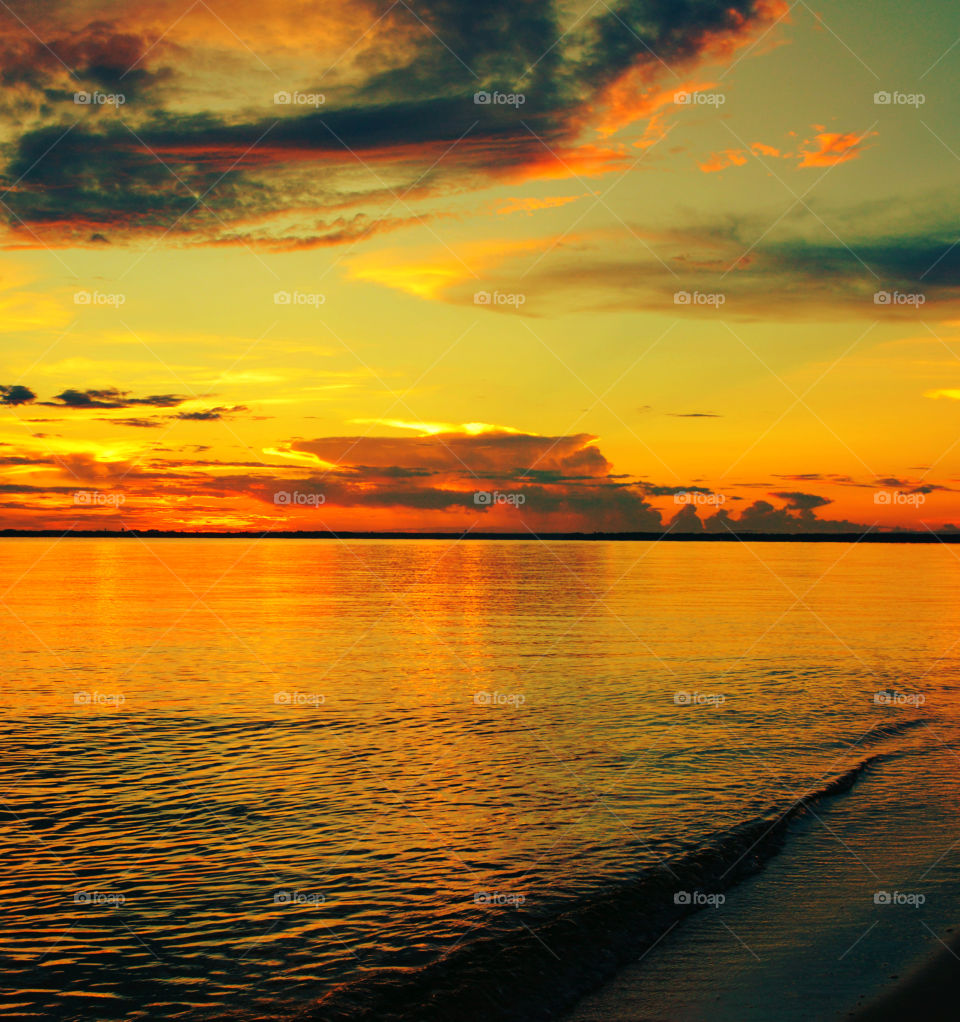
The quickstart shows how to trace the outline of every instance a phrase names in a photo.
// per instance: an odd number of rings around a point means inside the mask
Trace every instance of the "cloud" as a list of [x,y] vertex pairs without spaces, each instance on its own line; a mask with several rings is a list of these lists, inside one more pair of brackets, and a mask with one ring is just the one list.
[[799,166],[803,168],[812,167],[829,167],[855,159],[861,155],[864,141],[878,133],[869,132],[865,134],[822,132],[815,136],[814,142],[806,144],[807,148],[801,150]]
[[706,173],[714,173],[732,166],[743,166],[747,164],[750,156],[797,161],[797,168],[822,167],[831,167],[857,158],[862,154],[866,140],[877,135],[877,132],[868,132],[862,135],[821,131],[812,138],[804,141],[796,152],[785,152],[775,147],[759,142],[752,143],[747,151],[741,148],[727,149],[712,153],[708,159],[699,164],[700,170]]
[[[266,452],[263,460],[230,461],[198,456],[197,448],[154,448],[137,459],[117,458],[114,447],[90,451],[67,447],[55,453],[5,445],[0,462],[0,483],[25,498],[2,516],[4,526],[59,527],[79,511],[61,496],[81,486],[124,493],[123,514],[127,527],[339,530],[510,531],[551,531],[675,533],[860,534],[875,525],[820,517],[833,501],[823,495],[795,489],[776,490],[733,513],[708,497],[720,495],[701,482],[661,484],[616,473],[592,434],[542,436],[497,430],[471,434],[463,431],[387,437],[352,435],[291,439]],[[917,495],[953,489],[937,482],[909,482],[891,477],[862,484],[871,487],[887,483]],[[143,420],[110,420],[133,424],[172,420],[172,415]],[[760,482],[731,484],[736,488],[767,485]],[[742,500],[736,493],[726,493],[727,502]]]
[[[717,304],[705,303],[676,304],[676,292],[723,296],[722,315],[729,318],[828,318],[834,316],[916,320],[918,308],[935,305],[940,318],[960,313],[960,250],[950,224],[960,213],[955,197],[933,194],[915,203],[908,222],[892,209],[881,212],[873,205],[813,208],[836,235],[811,236],[803,223],[786,218],[773,229],[763,214],[727,217],[655,230],[641,224],[628,225],[642,245],[609,244],[614,234],[601,229],[564,239],[552,249],[551,259],[533,267],[506,248],[499,263],[484,269],[485,288],[509,291],[509,281],[522,275],[526,316],[572,311],[661,310],[673,315],[717,318]],[[455,303],[471,302],[475,282],[453,283],[437,286],[434,296]],[[952,397],[950,387],[926,392],[929,397]],[[890,301],[893,293],[911,300]]]
[[[669,68],[682,70],[701,60],[721,58],[753,39],[788,9],[781,0],[703,0],[682,4],[620,0],[575,17],[565,4],[522,0],[423,0],[414,15],[408,5],[325,5],[322,12],[301,4],[277,12],[239,0],[230,12],[291,76],[280,80],[317,95],[318,53],[343,58],[323,89],[323,103],[274,105],[272,91],[255,98],[242,87],[263,77],[234,73],[254,58],[198,7],[183,14],[156,0],[133,12],[112,3],[96,10],[82,2],[29,12],[30,32],[7,12],[2,18],[10,33],[0,49],[5,76],[0,95],[18,123],[3,170],[9,230],[16,245],[99,245],[153,235],[174,244],[242,244],[284,249],[346,243],[423,219],[409,205],[429,197],[456,195],[482,184],[597,176],[633,165],[635,154],[623,144],[604,144],[607,134],[639,115],[654,121],[664,110],[651,84]],[[121,118],[107,107],[73,105],[72,92],[78,84],[126,94]],[[522,95],[524,105],[474,102],[476,92]],[[630,91],[645,82],[645,106],[630,106]],[[358,40],[355,29],[365,10],[372,30]],[[155,25],[171,26],[158,40]],[[401,194],[404,208],[390,213]],[[190,27],[201,17],[206,31]]]
[[682,507],[669,523],[667,528],[669,532],[684,533],[698,533],[703,532],[704,526],[702,521],[693,505],[687,504]]
[[699,164],[700,170],[706,173],[714,173],[733,165],[741,166],[747,163],[747,157],[741,149],[728,149],[713,153],[708,160]]
[[5,405],[20,405],[30,403],[36,400],[36,395],[30,388],[20,385],[5,385],[0,387],[0,404]]
[[164,419],[159,418],[113,418],[106,420],[113,424],[127,427],[148,429],[153,428],[161,428],[164,424]]
[[212,421],[224,419],[240,412],[247,411],[247,407],[243,405],[238,405],[230,407],[222,406],[196,411],[182,411],[177,413],[172,417],[175,419],[193,421]]
[[604,478],[612,469],[595,444],[597,438],[588,434],[555,437],[503,432],[484,432],[479,434],[443,433],[413,437],[344,436],[294,441],[289,445],[293,451],[311,454],[320,462],[349,472],[354,464],[376,469],[402,466],[437,473],[450,473],[460,477],[504,481],[522,480],[533,470],[556,473],[555,479]]
[[825,506],[833,502],[831,500],[818,495],[794,491],[792,492],[778,492],[771,494],[786,501],[788,509],[804,512],[809,512],[818,507]]
[[814,513],[815,509],[828,505],[831,501],[818,495],[799,492],[784,492],[771,495],[786,501],[785,507],[778,508],[764,500],[758,500],[742,510],[737,518],[733,518],[725,508],[721,508],[704,522],[704,528],[709,532],[763,533],[772,534],[863,533],[873,526],[855,522],[818,519]]
[[170,394],[149,396],[140,398],[129,396],[128,392],[113,388],[82,390],[68,389],[55,396],[53,400],[40,403],[47,407],[58,407],[74,409],[117,409],[141,406],[150,406],[162,408],[174,407],[191,399],[187,396]]
[[508,215],[518,212],[522,212],[531,215],[536,211],[557,208],[576,201],[584,196],[578,195],[570,196],[557,196],[541,198],[534,197],[512,198],[498,205],[496,212],[500,215]]

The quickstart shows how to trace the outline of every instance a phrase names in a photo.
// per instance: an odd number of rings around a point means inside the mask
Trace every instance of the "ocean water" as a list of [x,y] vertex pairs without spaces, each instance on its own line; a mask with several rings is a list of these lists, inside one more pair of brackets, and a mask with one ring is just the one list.
[[[0,797],[0,1017],[120,1019],[307,1018],[526,1019],[554,1017],[652,946],[693,941],[698,921],[735,904],[739,891],[762,890],[766,869],[835,817],[837,882],[804,908],[842,946],[853,910],[865,919],[920,919],[916,893],[926,892],[944,918],[957,907],[941,872],[956,864],[956,753],[960,656],[960,560],[945,546],[463,541],[148,540],[128,539],[6,539],[0,546],[2,641]],[[910,809],[909,845],[882,841],[885,823]],[[768,906],[765,932],[785,934],[784,919]],[[923,951],[919,926],[897,959]]]

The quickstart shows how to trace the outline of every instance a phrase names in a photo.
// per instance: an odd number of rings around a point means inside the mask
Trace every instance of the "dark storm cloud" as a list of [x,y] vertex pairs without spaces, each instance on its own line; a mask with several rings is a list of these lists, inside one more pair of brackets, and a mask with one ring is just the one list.
[[816,508],[829,505],[833,501],[818,495],[794,491],[792,492],[776,492],[771,495],[786,501],[788,509],[800,511],[811,511]]
[[778,508],[767,501],[759,500],[742,510],[737,518],[733,518],[723,507],[704,521],[704,528],[710,532],[761,533],[776,534],[833,533],[862,533],[873,526],[855,522],[818,519],[814,514],[814,508],[821,507],[832,502],[824,498],[811,494],[790,493],[773,495],[787,500],[787,506]]
[[637,485],[646,493],[651,496],[674,496],[679,494],[690,493],[710,494],[713,492],[708,488],[693,485],[689,486],[670,486],[658,485],[642,482]]
[[[137,98],[155,84],[169,80],[171,73],[166,67],[151,72],[139,65],[150,46],[144,37],[105,21],[93,20],[77,33],[54,32],[44,38],[26,29],[8,5],[0,43],[0,86],[23,85],[34,88],[49,100],[72,99],[72,90],[63,87],[64,75],[75,89],[94,88],[114,93],[121,90],[130,99]],[[33,21],[33,11],[26,16]]]
[[0,388],[0,404],[5,405],[19,405],[31,403],[36,400],[36,395],[30,388],[20,385],[2,385]]
[[180,412],[173,416],[174,419],[193,421],[216,421],[240,412],[247,411],[247,407],[242,405],[232,406],[233,407],[221,406],[209,409],[189,412]]
[[[134,94],[147,92],[152,102],[138,111],[122,106],[120,117],[91,116],[81,123],[55,112],[14,139],[2,181],[12,189],[7,198],[10,229],[29,236],[25,227],[41,228],[44,241],[101,242],[136,232],[186,232],[177,219],[189,215],[192,242],[229,242],[237,225],[290,210],[335,208],[352,194],[345,175],[361,166],[392,165],[421,193],[468,183],[477,173],[507,175],[556,160],[546,149],[572,144],[606,88],[626,71],[654,75],[697,58],[719,38],[742,38],[772,17],[772,0],[625,0],[575,22],[560,4],[531,0],[431,0],[417,5],[415,21],[391,7],[386,25],[397,28],[406,60],[337,91],[320,110],[273,106],[262,113],[183,112],[184,104],[162,106],[168,90],[152,88],[171,77],[168,68],[152,66],[166,47],[150,48],[138,33],[117,31],[108,21],[85,24],[70,38],[51,37],[44,47],[16,26],[7,53],[8,86],[29,81],[53,94],[45,79],[63,73],[61,62],[74,71],[75,80]],[[239,232],[241,242],[331,244],[356,239],[355,229],[327,224],[301,238]],[[523,93],[523,107],[473,103],[475,91]],[[397,225],[374,218],[362,228],[368,232]],[[55,22],[58,4],[46,14]]]
[[838,289],[855,278],[862,280],[874,292],[909,287],[921,292],[926,289],[937,295],[943,289],[955,296],[960,282],[960,246],[956,245],[956,233],[938,225],[931,225],[929,232],[871,238],[848,238],[846,243],[815,244],[801,240],[773,243],[765,248],[764,261],[771,271],[793,281],[816,280],[825,285],[832,280]]
[[595,81],[607,82],[635,65],[638,55],[646,54],[649,62],[658,60],[668,64],[682,64],[697,56],[711,37],[737,32],[756,15],[772,13],[774,5],[759,3],[754,0],[623,0],[610,5],[604,4],[600,15],[588,26],[586,51],[580,65],[581,71]]
[[187,396],[170,394],[162,395],[152,395],[140,398],[130,396],[128,392],[113,388],[82,390],[68,389],[55,396],[53,400],[48,402],[41,402],[43,406],[74,409],[118,409],[142,406],[165,408],[175,407],[189,400]]
[[704,529],[704,525],[695,508],[692,504],[687,504],[682,507],[668,524],[668,531],[682,533],[701,533]]

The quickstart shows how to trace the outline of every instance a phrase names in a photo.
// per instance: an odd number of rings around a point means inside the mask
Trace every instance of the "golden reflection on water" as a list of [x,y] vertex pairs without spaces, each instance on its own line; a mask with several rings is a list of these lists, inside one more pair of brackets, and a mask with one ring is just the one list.
[[[929,726],[950,727],[955,706],[960,562],[944,547],[759,544],[143,540],[6,540],[0,549],[3,590],[3,778],[8,804],[1,872],[4,894],[29,887],[33,901],[8,900],[8,923],[20,941],[7,980],[31,990],[44,1011],[59,1012],[69,996],[122,994],[147,1015],[164,1016],[171,986],[190,985],[201,1016],[234,1002],[238,988],[268,1004],[284,976],[297,999],[316,994],[373,962],[422,963],[476,927],[493,932],[511,923],[475,905],[477,891],[523,892],[534,915],[603,885],[618,883],[673,849],[698,842],[808,788],[867,753],[862,740],[872,726],[921,716]],[[122,914],[92,911],[72,899],[84,890],[124,893]],[[872,697],[885,689],[925,695],[925,705],[881,706]],[[277,888],[324,894],[323,904],[273,902]],[[922,742],[920,728],[892,735],[890,742]],[[56,954],[41,968],[37,955],[61,940]]]

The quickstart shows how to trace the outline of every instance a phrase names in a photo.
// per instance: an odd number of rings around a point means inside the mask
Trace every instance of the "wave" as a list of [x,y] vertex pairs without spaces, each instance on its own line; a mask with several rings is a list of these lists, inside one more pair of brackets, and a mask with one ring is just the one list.
[[481,935],[421,969],[383,969],[337,989],[295,1016],[301,1022],[522,1022],[555,1018],[622,967],[658,941],[666,931],[714,897],[758,872],[781,848],[791,824],[817,803],[850,790],[862,772],[883,755],[877,752],[842,772],[830,776],[785,807],[773,808],[639,873],[634,879],[586,896],[547,919],[517,917],[517,928],[508,937]]
[[869,744],[898,736],[926,723],[927,717],[913,717],[879,723],[873,726],[856,744]]

